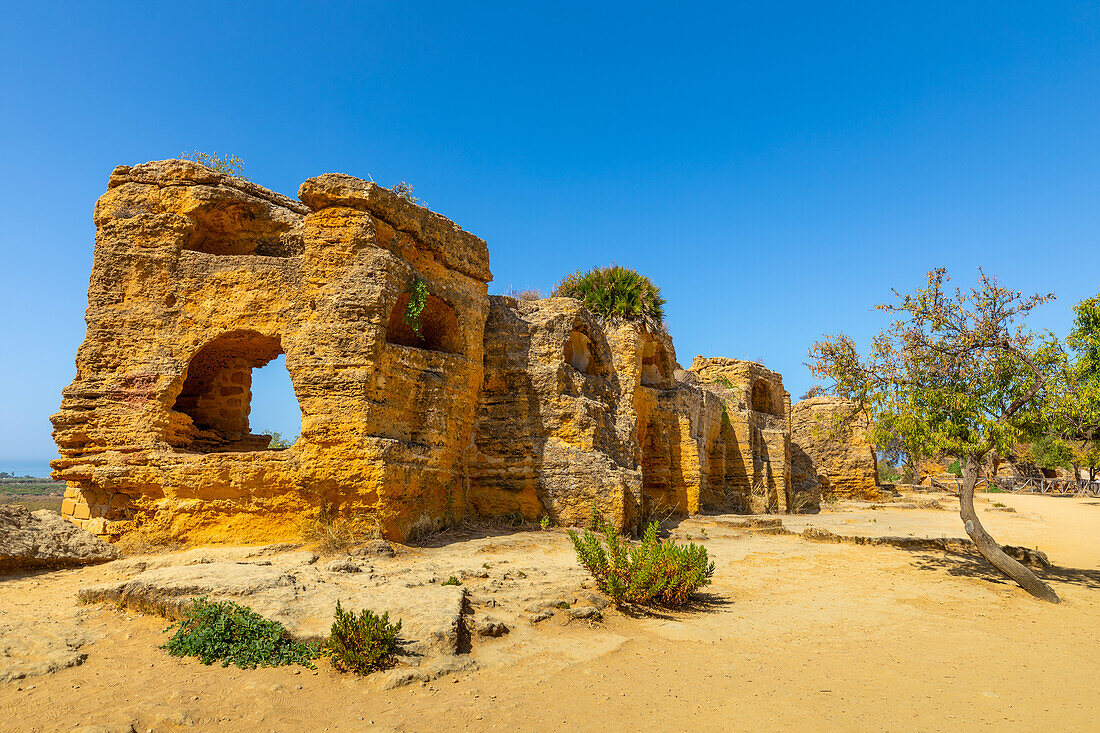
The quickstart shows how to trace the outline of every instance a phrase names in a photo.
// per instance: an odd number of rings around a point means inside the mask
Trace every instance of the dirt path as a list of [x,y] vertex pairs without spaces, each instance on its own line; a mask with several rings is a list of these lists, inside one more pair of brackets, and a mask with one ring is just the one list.
[[[968,557],[880,547],[811,543],[797,537],[748,535],[704,517],[684,522],[677,532],[707,532],[707,545],[718,566],[713,586],[698,610],[634,619],[610,612],[602,624],[553,619],[534,626],[520,619],[503,639],[474,643],[479,670],[384,692],[370,680],[338,675],[323,662],[316,673],[296,667],[242,671],[169,658],[161,651],[163,620],[98,606],[76,609],[75,588],[109,574],[108,566],[0,581],[0,610],[79,615],[82,632],[101,637],[82,648],[89,656],[83,665],[0,687],[0,729],[54,731],[93,725],[139,730],[547,730],[683,729],[961,730],[1100,730],[1100,692],[1092,682],[1100,671],[1100,501],[1000,495],[988,498],[1018,509],[983,513],[998,540],[1041,547],[1062,570],[1048,577],[1065,601],[1056,606],[1036,601]],[[576,581],[568,540],[560,532],[535,533],[455,542],[423,553],[425,561],[463,566],[475,559],[535,563],[549,570],[539,582]],[[818,515],[819,525],[858,527],[864,532],[962,535],[953,511],[889,510]],[[522,586],[500,602],[522,602]]]

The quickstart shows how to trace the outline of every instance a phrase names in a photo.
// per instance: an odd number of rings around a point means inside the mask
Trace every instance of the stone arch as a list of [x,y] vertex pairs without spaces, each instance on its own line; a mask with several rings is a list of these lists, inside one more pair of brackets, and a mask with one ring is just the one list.
[[643,334],[641,348],[641,369],[640,380],[642,385],[659,388],[669,388],[670,384],[670,379],[672,372],[671,361],[665,346],[648,334]]
[[180,390],[173,401],[172,410],[186,416],[182,430],[177,430],[169,440],[177,447],[202,453],[265,450],[271,437],[251,434],[250,425],[252,370],[263,366],[283,353],[281,338],[261,334],[251,330],[237,330],[222,334],[203,345],[189,361]]
[[436,296],[428,295],[419,319],[421,333],[417,334],[405,319],[406,308],[409,301],[409,293],[402,293],[391,311],[387,327],[386,342],[397,345],[447,353],[462,353],[463,345],[460,337],[458,317],[450,305]]
[[599,375],[604,373],[603,364],[596,353],[592,340],[580,329],[574,328],[564,346],[564,360],[581,373],[592,375]]

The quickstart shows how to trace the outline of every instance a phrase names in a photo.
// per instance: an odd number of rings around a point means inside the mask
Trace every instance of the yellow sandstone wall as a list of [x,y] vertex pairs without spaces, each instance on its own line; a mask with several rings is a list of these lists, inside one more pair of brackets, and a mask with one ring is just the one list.
[[872,500],[880,497],[875,448],[869,437],[870,425],[865,414],[854,403],[832,396],[818,396],[798,402],[792,409],[792,438],[795,454],[794,466],[795,484],[801,493]]
[[[388,536],[402,538],[414,527],[436,526],[466,508],[464,471],[481,377],[483,333],[487,312],[488,253],[485,243],[446,219],[360,179],[330,174],[304,182],[298,202],[186,161],[163,161],[116,169],[95,209],[96,243],[87,314],[88,331],[77,357],[77,377],[64,391],[61,411],[52,418],[61,457],[53,462],[54,476],[69,483],[62,514],[102,535],[116,535],[148,522],[190,541],[265,541],[295,537],[301,520],[323,505],[376,522]],[[266,438],[248,433],[249,373],[282,352],[302,411],[302,437],[288,450],[266,450]],[[425,340],[413,347],[389,325],[414,276],[423,279],[432,298],[423,316]]]
[[[53,462],[54,476],[68,483],[62,514],[101,536],[113,538],[144,527],[194,542],[261,542],[297,539],[304,519],[323,513],[345,517],[397,540],[451,523],[471,512],[483,516],[518,513],[533,521],[546,515],[559,524],[584,524],[594,510],[625,529],[654,518],[712,508],[760,512],[790,511],[790,403],[779,375],[751,362],[697,357],[690,372],[679,369],[671,337],[656,323],[600,320],[571,298],[524,301],[486,295],[490,275],[487,244],[447,219],[361,179],[330,173],[302,183],[297,201],[188,161],[170,160],[116,168],[95,210],[96,240],[86,317],[87,335],[77,354],[77,372],[52,420],[60,457]],[[274,451],[249,423],[252,371],[283,354],[302,414],[302,434],[290,448]],[[416,282],[428,292],[416,331],[404,318]]]

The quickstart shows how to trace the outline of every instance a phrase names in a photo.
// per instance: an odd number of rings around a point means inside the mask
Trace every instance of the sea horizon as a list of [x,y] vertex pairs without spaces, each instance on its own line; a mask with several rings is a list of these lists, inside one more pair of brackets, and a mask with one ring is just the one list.
[[10,473],[16,476],[30,476],[36,478],[49,478],[51,471],[49,466],[49,462],[53,458],[47,457],[45,458],[30,459],[16,458],[0,458],[0,472],[5,472]]

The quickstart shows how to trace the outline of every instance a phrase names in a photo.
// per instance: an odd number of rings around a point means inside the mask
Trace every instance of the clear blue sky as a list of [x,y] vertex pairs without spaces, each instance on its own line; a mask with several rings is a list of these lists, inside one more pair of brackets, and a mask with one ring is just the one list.
[[[822,334],[845,330],[863,344],[883,323],[871,306],[888,298],[891,288],[912,289],[933,266],[946,266],[958,281],[971,282],[979,264],[1019,290],[1053,290],[1060,299],[1037,315],[1035,324],[1065,334],[1072,305],[1100,289],[1100,9],[1096,3],[955,2],[621,4],[401,2],[203,3],[3,3],[0,23],[0,471],[17,461],[44,461],[55,455],[48,421],[74,371],[93,247],[92,208],[112,168],[196,149],[241,155],[253,181],[292,196],[305,178],[334,170],[390,184],[406,179],[429,205],[489,241],[495,292],[530,287],[549,289],[567,271],[615,261],[646,272],[662,289],[681,364],[699,353],[755,359],[782,373],[795,400],[812,383],[803,364],[808,346]],[[257,408],[253,420],[280,429],[293,407]]]

